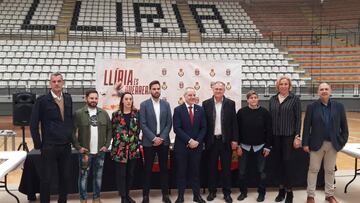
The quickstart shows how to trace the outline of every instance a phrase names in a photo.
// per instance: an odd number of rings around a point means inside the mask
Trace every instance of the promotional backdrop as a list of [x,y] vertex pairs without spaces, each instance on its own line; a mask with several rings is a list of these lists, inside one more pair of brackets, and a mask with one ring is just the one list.
[[[161,98],[167,100],[170,104],[172,109],[184,101],[183,96],[186,87],[194,87],[199,98],[199,104],[212,96],[211,84],[216,81],[223,81],[226,85],[225,95],[235,101],[238,109],[240,108],[241,100],[241,69],[242,61],[212,61],[190,60],[159,60],[129,59],[125,60],[103,59],[96,59],[96,88],[100,94],[99,103],[99,107],[103,108],[110,113],[118,109],[119,100],[118,91],[124,91],[131,92],[134,96],[134,103],[136,108],[139,108],[140,103],[151,96],[148,85],[152,80],[159,80],[161,84]],[[121,80],[121,89],[117,85]]]

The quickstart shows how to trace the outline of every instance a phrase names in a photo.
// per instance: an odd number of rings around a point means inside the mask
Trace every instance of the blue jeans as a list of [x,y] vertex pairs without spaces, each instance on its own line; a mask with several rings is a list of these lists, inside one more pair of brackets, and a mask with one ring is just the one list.
[[83,165],[82,163],[83,159],[83,155],[79,153],[79,172],[78,187],[81,201],[82,200],[86,200],[87,198],[87,180],[90,169],[91,168],[93,172],[93,199],[99,198],[101,189],[102,179],[103,167],[104,163],[105,153],[103,152],[99,152],[96,154],[89,154],[88,162],[88,166],[87,169],[83,169]]
[[243,153],[241,157],[239,159],[239,186],[241,193],[243,193],[247,194],[247,174],[246,176],[247,170],[247,164],[248,166],[250,156],[256,159],[257,171],[259,175],[259,178],[258,193],[266,194],[266,175],[264,170],[265,168],[265,162],[266,158],[263,155],[263,149],[259,150],[260,151],[254,152],[252,149],[249,151],[242,149]]

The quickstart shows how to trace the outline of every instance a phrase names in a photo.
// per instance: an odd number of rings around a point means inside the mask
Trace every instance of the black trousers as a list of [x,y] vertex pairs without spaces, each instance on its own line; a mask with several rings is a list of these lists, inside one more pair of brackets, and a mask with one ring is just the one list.
[[210,147],[207,152],[208,154],[208,170],[209,192],[216,192],[217,184],[216,186],[217,181],[218,167],[217,168],[219,158],[220,158],[221,166],[222,167],[221,174],[223,192],[226,196],[227,195],[231,193],[231,161],[232,153],[231,144],[229,143],[224,143],[223,144],[222,139],[214,139],[214,142]]
[[143,186],[143,195],[148,197],[151,183],[152,168],[155,156],[157,154],[159,164],[160,168],[160,180],[162,192],[163,195],[167,195],[169,194],[168,187],[169,189],[168,178],[168,170],[167,166],[168,158],[169,145],[165,145],[161,144],[163,145],[148,147],[143,147],[144,151],[144,170],[145,170]]
[[59,180],[58,191],[59,196],[58,201],[59,203],[63,203],[67,202],[67,192],[68,194],[67,188],[69,188],[70,176],[71,152],[71,148],[70,144],[59,145],[45,144],[44,145],[41,150],[41,164],[40,187],[40,203],[50,203],[50,197],[51,181],[53,173],[53,169],[56,165],[59,175],[58,173]]
[[239,184],[239,188],[241,192],[247,194],[248,188],[248,178],[247,180],[248,171],[249,167],[248,166],[250,162],[249,160],[251,159],[255,159],[256,161],[256,169],[258,174],[259,182],[257,191],[260,193],[265,194],[266,192],[266,180],[265,165],[266,159],[263,155],[263,149],[259,150],[260,151],[254,152],[252,148],[250,151],[246,151],[245,149],[241,149],[243,153],[241,157],[239,157],[239,168],[238,172]]
[[200,166],[202,151],[202,147],[198,147],[195,149],[188,149],[184,151],[179,152],[175,151],[176,171],[176,177],[178,190],[178,194],[179,196],[183,196],[188,181],[188,179],[191,186],[193,193],[194,196],[199,196],[200,194]]
[[125,197],[129,195],[129,191],[132,186],[134,178],[134,172],[137,160],[135,159],[131,160],[128,160],[127,163],[116,163],[115,169],[116,171],[116,183],[119,195],[124,198]]
[[294,173],[294,152],[293,143],[294,137],[292,136],[279,136],[275,135],[274,137],[274,141],[272,151],[272,155],[273,153],[275,163],[274,166],[277,167],[273,170],[276,172],[276,177],[280,185],[284,185],[283,186],[288,189],[291,189],[293,185],[293,180],[294,178],[292,174]]

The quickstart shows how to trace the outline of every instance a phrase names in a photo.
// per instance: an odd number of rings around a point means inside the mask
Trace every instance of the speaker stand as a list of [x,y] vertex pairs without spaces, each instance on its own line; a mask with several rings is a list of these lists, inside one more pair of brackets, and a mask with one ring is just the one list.
[[27,144],[25,140],[25,126],[21,126],[22,132],[22,142],[19,146],[17,150],[19,151],[21,148],[22,145],[22,150],[28,152],[29,152],[29,150]]

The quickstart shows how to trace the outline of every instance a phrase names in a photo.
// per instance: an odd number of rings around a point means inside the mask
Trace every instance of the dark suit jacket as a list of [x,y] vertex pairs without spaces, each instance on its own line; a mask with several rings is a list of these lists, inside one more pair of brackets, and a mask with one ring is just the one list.
[[[142,140],[143,147],[144,146],[148,147],[152,146],[152,140],[155,138],[156,134],[157,123],[156,118],[155,112],[153,106],[152,100],[151,99],[147,99],[140,104],[140,123],[143,135]],[[169,103],[163,100],[160,100],[160,136],[164,141],[164,145],[168,145],[170,144],[169,133],[171,129],[172,125],[172,122],[171,111]]]
[[174,150],[177,152],[185,152],[188,148],[187,146],[189,141],[191,138],[199,142],[199,146],[196,148],[202,150],[203,146],[203,140],[205,136],[206,132],[206,121],[203,108],[200,106],[195,104],[193,109],[194,119],[194,123],[195,124],[191,125],[188,110],[185,104],[182,104],[174,109],[173,121],[173,125],[174,131],[176,135],[175,139]]
[[[221,115],[221,125],[223,137],[223,142],[228,143],[232,141],[237,141],[238,139],[238,127],[236,114],[235,103],[233,100],[227,99],[225,96],[223,99]],[[213,97],[209,99],[204,101],[202,105],[204,109],[207,123],[207,136],[205,140],[206,148],[210,147],[213,142],[214,144],[214,139],[215,117],[216,117],[214,97]]]
[[[303,146],[309,146],[311,151],[316,151],[320,149],[322,145],[324,140],[323,136],[325,132],[325,127],[322,109],[322,105],[320,100],[318,100],[308,105],[307,108],[304,121],[303,136]],[[348,139],[348,128],[345,110],[343,105],[331,99],[331,117],[332,127],[330,137],[332,143],[335,150],[340,151],[346,143]]]
[[[48,94],[38,97],[36,101],[32,111],[30,123],[30,127],[31,135],[33,139],[35,149],[41,149],[44,144],[68,144],[72,142],[73,116],[73,112],[72,99],[70,94],[63,93],[64,105],[64,120],[62,119],[59,106],[56,103],[50,91]],[[41,133],[40,135],[39,123],[41,123]]]

